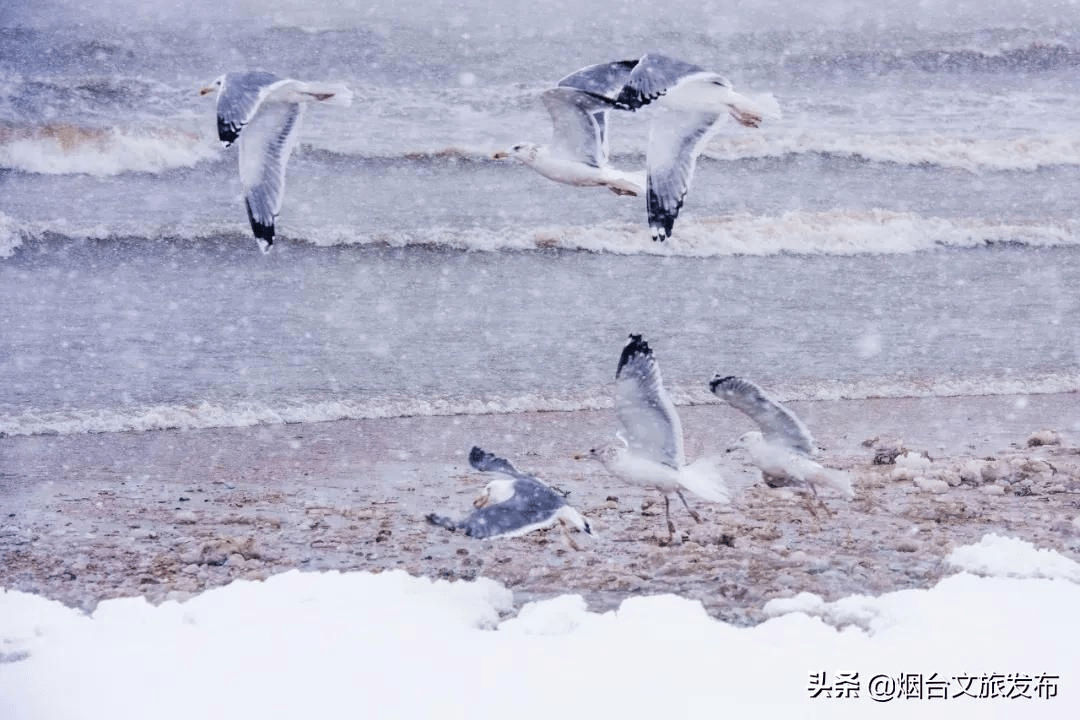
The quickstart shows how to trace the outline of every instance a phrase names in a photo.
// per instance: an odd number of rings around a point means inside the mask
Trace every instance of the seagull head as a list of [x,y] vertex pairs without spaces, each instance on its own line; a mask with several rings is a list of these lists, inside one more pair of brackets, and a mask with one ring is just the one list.
[[581,453],[574,456],[576,460],[586,459],[598,461],[607,466],[616,461],[621,454],[625,452],[626,448],[622,443],[611,443],[606,445],[590,449],[587,453]]
[[199,90],[199,95],[203,96],[220,90],[224,82],[225,76],[223,75],[216,79],[209,85],[204,87]]
[[473,502],[474,507],[478,508],[482,508],[490,504],[496,504],[504,502],[512,497],[515,493],[513,480],[496,480],[489,483],[478,497]]
[[496,160],[511,159],[516,159],[527,164],[534,162],[539,151],[539,146],[532,143],[519,143],[514,145],[508,150],[495,152],[491,157]]
[[759,431],[751,431],[742,435],[731,448],[726,451],[731,452],[737,450],[750,450],[764,442],[763,434]]

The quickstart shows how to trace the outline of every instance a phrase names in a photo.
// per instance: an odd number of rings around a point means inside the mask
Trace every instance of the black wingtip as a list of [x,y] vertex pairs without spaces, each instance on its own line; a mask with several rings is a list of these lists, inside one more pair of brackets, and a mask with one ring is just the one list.
[[255,237],[260,241],[260,245],[265,253],[267,252],[273,244],[275,227],[273,223],[265,224],[257,220],[253,215],[250,202],[245,198],[245,205],[250,224]]
[[470,465],[477,469],[481,469],[477,466],[482,464],[489,454],[477,446],[473,446],[470,451],[469,456],[469,461]]
[[432,513],[430,513],[424,518],[431,524],[454,532],[459,528],[459,524],[449,518]]
[[230,123],[224,121],[219,117],[217,121],[217,125],[219,140],[227,147],[235,142],[239,135],[239,129]]
[[729,381],[737,379],[735,378],[737,377],[729,375],[730,376],[720,377],[718,373],[709,383],[710,391],[715,394],[718,386],[725,384]]
[[623,349],[620,358],[616,373],[616,377],[618,378],[623,368],[634,356],[639,355],[649,356],[652,352],[647,342],[643,340],[642,335],[638,334],[629,334],[629,341]]

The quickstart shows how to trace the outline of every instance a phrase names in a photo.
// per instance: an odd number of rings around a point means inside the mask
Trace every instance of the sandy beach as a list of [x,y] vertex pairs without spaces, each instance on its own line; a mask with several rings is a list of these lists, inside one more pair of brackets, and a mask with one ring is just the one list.
[[[986,533],[1008,534],[1080,559],[1080,405],[1075,394],[852,400],[791,403],[826,449],[824,462],[853,472],[857,496],[850,503],[825,495],[827,509],[811,513],[801,493],[755,485],[728,507],[696,500],[703,522],[695,524],[680,506],[672,515],[685,541],[666,548],[661,496],[622,485],[598,464],[572,457],[611,437],[612,411],[419,417],[199,430],[0,438],[0,587],[37,593],[88,610],[105,598],[142,595],[154,601],[177,599],[242,578],[259,579],[287,570],[404,570],[416,575],[454,579],[490,576],[514,591],[516,604],[561,593],[581,593],[593,609],[611,608],[628,596],[672,592],[701,601],[711,615],[745,625],[761,621],[764,602],[808,590],[827,598],[930,586],[948,572],[941,560],[954,546],[976,542]],[[597,539],[576,535],[577,552],[554,530],[515,539],[479,541],[425,523],[429,511],[462,517],[489,478],[468,468],[467,452],[475,443],[562,488],[598,531]],[[726,405],[681,407],[689,458],[721,452],[750,425]],[[898,445],[930,458],[917,473],[873,461],[877,450]]]

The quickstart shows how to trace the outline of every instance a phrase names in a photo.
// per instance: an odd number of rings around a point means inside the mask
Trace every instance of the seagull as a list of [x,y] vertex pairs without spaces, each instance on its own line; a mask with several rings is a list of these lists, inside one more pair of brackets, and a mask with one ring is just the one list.
[[520,472],[507,460],[485,451],[478,447],[472,447],[469,457],[470,466],[479,471],[500,473],[510,478],[490,481],[473,503],[477,509],[460,522],[431,513],[425,517],[431,523],[454,531],[462,528],[467,536],[480,539],[522,536],[533,531],[560,525],[564,537],[574,549],[579,549],[567,534],[567,525],[571,526],[589,535],[593,535],[591,526],[580,513],[566,502],[565,495],[534,476]]
[[662,241],[671,236],[674,224],[690,187],[698,156],[706,143],[717,130],[722,116],[729,114],[742,125],[757,128],[764,117],[779,115],[772,103],[766,107],[734,91],[730,82],[722,76],[691,63],[650,52],[634,62],[625,83],[613,101],[615,108],[633,111],[652,103],[667,110],[654,116],[651,122],[647,151],[647,213],[653,241]]
[[292,79],[284,79],[265,71],[228,72],[200,91],[201,96],[217,91],[217,123],[218,137],[226,149],[239,139],[239,166],[248,217],[254,234],[263,252],[268,252],[273,243],[276,220],[283,202],[286,164],[296,141],[298,128],[307,102],[323,102],[334,105],[347,106],[351,104],[352,92],[342,85],[322,83],[307,83]]
[[663,544],[677,543],[674,525],[670,517],[670,495],[677,495],[695,522],[701,522],[700,515],[689,506],[682,491],[686,489],[707,500],[720,503],[731,502],[732,489],[722,480],[713,458],[703,458],[688,465],[685,458],[681,422],[674,406],[663,385],[658,364],[649,345],[638,334],[631,334],[621,354],[616,373],[615,406],[619,426],[615,442],[589,451],[588,455],[578,455],[600,461],[609,472],[633,484],[658,489],[664,496],[668,538]]
[[850,476],[845,472],[825,467],[811,458],[817,451],[810,432],[795,414],[765,393],[761,387],[749,380],[733,376],[722,377],[718,374],[708,383],[712,392],[748,416],[759,426],[760,430],[748,432],[739,438],[734,448],[746,450],[754,464],[769,478],[778,478],[783,485],[786,480],[802,486],[808,486],[816,499],[818,487],[827,487],[836,490],[849,500],[854,496]]
[[618,195],[642,195],[645,185],[645,172],[630,173],[613,167],[609,164],[609,147],[607,131],[607,115],[613,104],[613,99],[624,85],[637,61],[618,61],[583,68],[560,80],[556,87],[543,92],[541,97],[554,125],[550,144],[518,143],[508,151],[495,152],[493,159],[515,158],[551,180],[576,186],[605,186]]

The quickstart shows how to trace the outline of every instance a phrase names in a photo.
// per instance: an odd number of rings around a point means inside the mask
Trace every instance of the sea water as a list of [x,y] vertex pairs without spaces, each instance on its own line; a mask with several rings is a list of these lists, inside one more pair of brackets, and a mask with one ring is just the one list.
[[[148,3],[11,2],[0,14],[0,434],[72,433],[450,413],[609,407],[617,354],[629,332],[644,333],[679,403],[711,401],[705,385],[714,372],[743,374],[790,398],[1069,392],[1080,389],[1080,230],[1075,213],[1080,167],[1080,8],[1071,3],[838,2],[800,10],[769,0],[743,2],[411,3]],[[728,121],[708,145],[670,241],[650,241],[643,199],[563,186],[491,154],[521,140],[547,141],[551,126],[538,94],[569,72],[587,64],[637,56],[649,50],[667,53],[724,73],[746,95],[773,95],[784,113],[755,131]],[[292,160],[274,249],[261,255],[246,223],[234,149],[216,142],[213,101],[196,92],[225,71],[258,68],[297,78],[346,82],[357,95],[352,108],[309,107]],[[613,162],[628,169],[643,167],[650,109],[611,117]]]

